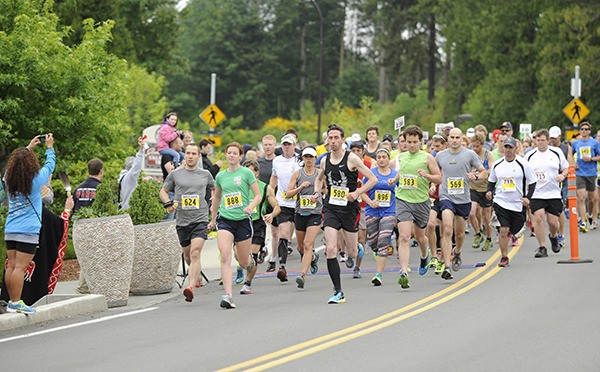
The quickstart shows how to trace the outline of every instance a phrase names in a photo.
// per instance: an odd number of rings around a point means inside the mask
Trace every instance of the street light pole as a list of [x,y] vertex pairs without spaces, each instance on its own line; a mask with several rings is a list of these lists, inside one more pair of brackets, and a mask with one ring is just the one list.
[[317,106],[318,122],[317,138],[316,142],[318,145],[321,141],[321,117],[322,95],[323,67],[323,28],[324,22],[323,18],[322,13],[319,6],[315,0],[311,0],[311,2],[317,11],[319,18],[319,71],[318,94]]

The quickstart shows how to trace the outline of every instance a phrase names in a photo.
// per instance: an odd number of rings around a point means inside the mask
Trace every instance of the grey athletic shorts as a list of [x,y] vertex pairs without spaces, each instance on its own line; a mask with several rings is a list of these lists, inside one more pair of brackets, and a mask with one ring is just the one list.
[[406,202],[400,199],[396,198],[396,217],[399,222],[411,221],[415,223],[420,229],[424,229],[427,225],[430,211],[431,207],[431,203],[429,199],[421,203],[412,203]]

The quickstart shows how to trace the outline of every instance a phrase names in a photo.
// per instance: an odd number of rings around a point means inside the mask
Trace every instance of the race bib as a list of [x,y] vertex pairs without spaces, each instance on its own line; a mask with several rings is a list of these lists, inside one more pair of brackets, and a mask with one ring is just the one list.
[[451,196],[452,195],[464,194],[464,178],[462,177],[449,177],[447,180],[447,184],[448,192]]
[[504,192],[514,192],[516,191],[516,187],[514,179],[514,177],[502,177],[501,183],[501,187]]
[[181,200],[181,210],[199,209],[200,205],[200,199],[198,194],[190,194],[188,195],[182,195]]
[[585,156],[591,156],[591,147],[589,146],[585,146],[580,148],[580,154],[582,157]]
[[305,196],[300,196],[299,205],[300,203],[300,209],[306,210],[310,210],[315,209],[317,204],[316,202],[312,202],[312,196],[307,196],[303,195]]
[[403,189],[417,189],[418,185],[418,181],[417,176],[413,175],[403,175],[401,180],[400,187]]
[[543,183],[548,181],[545,171],[536,171],[535,174],[536,174],[537,182],[539,183]]
[[283,191],[282,194],[283,198],[287,200],[293,200],[297,199],[297,194],[290,198],[287,197],[287,195],[286,191]]
[[230,209],[242,207],[243,206],[241,193],[239,192],[232,192],[234,193],[229,193],[224,195],[224,205],[226,209]]
[[379,202],[379,206],[382,207],[389,207],[391,204],[391,191],[387,190],[376,190],[375,193],[375,200]]
[[346,206],[348,202],[348,201],[347,197],[349,192],[349,188],[345,187],[335,186],[331,186],[330,193],[329,204],[341,206]]

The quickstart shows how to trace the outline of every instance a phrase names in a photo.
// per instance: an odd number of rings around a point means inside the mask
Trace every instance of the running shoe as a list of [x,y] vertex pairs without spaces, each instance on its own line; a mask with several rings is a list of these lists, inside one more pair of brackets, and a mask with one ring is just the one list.
[[354,266],[354,260],[350,257],[348,256],[345,262],[347,268],[353,268]]
[[536,234],[533,228],[531,228],[530,235],[530,237],[535,237],[536,235]]
[[194,292],[192,287],[190,286],[183,290],[183,294],[185,297],[185,301],[188,302],[192,302],[192,301],[194,297]]
[[564,236],[559,234],[558,236],[557,234],[558,243],[559,241],[559,246],[561,249],[565,247],[566,246],[566,242]]
[[275,262],[271,262],[270,260],[269,265],[266,271],[267,272],[274,272],[276,267]]
[[282,282],[287,282],[288,280],[287,276],[287,272],[284,266],[280,266],[280,267],[277,273],[277,278]]
[[305,282],[305,278],[301,275],[297,277],[296,278],[297,287],[300,289],[304,289]]
[[333,296],[329,299],[328,304],[336,304],[345,303],[346,301],[343,292],[339,291],[336,291]]
[[364,246],[360,243],[358,243],[358,249],[357,258],[362,259],[364,257],[365,251]]
[[222,295],[222,298],[220,303],[220,307],[224,309],[232,309],[236,308],[236,306],[233,302],[232,296],[225,294],[226,295]]
[[488,238],[484,243],[483,248],[482,246],[482,251],[486,251],[492,248],[493,246],[493,244],[491,238]]
[[412,238],[411,239],[411,247],[418,247],[418,241],[416,239]]
[[246,284],[245,283],[240,291],[240,294],[245,295],[252,294],[252,287],[250,285]]
[[288,244],[287,251],[288,255],[291,255],[293,252],[293,250],[291,246],[289,245]]
[[244,273],[242,268],[238,266],[236,272],[236,277],[235,282],[236,284],[240,284],[243,282],[244,278]]
[[410,288],[408,276],[406,273],[402,272],[401,271],[398,280],[398,284],[402,287],[400,288],[406,289]]
[[517,238],[515,236],[511,235],[511,239],[512,245],[513,247],[518,246],[519,242]]
[[265,258],[268,253],[266,246],[263,246],[260,250],[258,256],[258,258],[257,263],[260,264],[264,263]]
[[500,267],[505,267],[509,266],[509,258],[507,256],[503,256],[505,257],[502,257],[498,265]]
[[[522,228],[514,235],[516,237],[514,238],[519,238],[524,235],[526,227],[525,224],[524,224]],[[532,229],[532,234],[533,232],[533,227]],[[532,235],[535,236],[535,234]]]
[[534,256],[536,258],[541,258],[548,257],[547,249],[544,247],[539,247],[536,251],[536,252]]
[[362,278],[362,274],[360,268],[358,267],[354,267],[353,273],[353,277],[354,279],[358,279]]
[[394,249],[393,245],[390,244],[387,246],[388,250],[388,256],[393,256],[394,250]]
[[586,223],[583,221],[579,221],[578,225],[579,227],[579,231],[581,232],[586,233],[588,232],[588,228]]
[[558,235],[554,237],[552,237],[549,233],[549,239],[551,243],[551,248],[554,253],[559,253],[561,248],[559,244],[558,237]]
[[340,262],[346,262],[347,258],[346,253],[342,251],[340,251],[339,254],[340,258]]
[[460,253],[456,253],[455,251],[454,256],[452,262],[452,270],[456,272],[459,271],[462,265],[462,260],[460,256]]
[[9,301],[6,310],[7,312],[12,313],[32,314],[36,313],[36,309],[32,307],[27,305],[21,300],[17,302],[13,302]]
[[315,275],[318,271],[318,264],[319,256],[318,252],[314,252],[313,255],[313,259],[311,262],[310,267],[310,271],[312,275]]
[[453,276],[448,268],[444,268],[444,269],[441,275],[441,278],[445,280],[450,280],[454,279]]
[[569,213],[569,209],[567,208],[565,208],[563,212],[564,212],[565,216],[565,217],[568,221],[570,217]]
[[438,260],[434,273],[437,275],[440,275],[446,268],[445,263],[441,261]]
[[437,257],[436,256],[432,256],[434,257],[431,257],[428,265],[428,269],[431,268],[436,268],[438,264],[439,261]]
[[381,273],[376,273],[374,277],[373,277],[371,282],[372,282],[374,286],[381,286],[382,284],[382,277]]
[[465,228],[465,234],[470,234],[470,228],[471,228],[470,224],[467,224]]
[[598,229],[599,225],[598,221],[593,221],[591,224],[590,228],[593,230]]
[[420,258],[419,272],[419,276],[420,274],[422,276],[426,274],[429,266],[429,251],[428,254],[426,258]]
[[483,235],[480,231],[480,233],[476,234],[472,246],[473,249],[479,249],[480,246],[483,240]]

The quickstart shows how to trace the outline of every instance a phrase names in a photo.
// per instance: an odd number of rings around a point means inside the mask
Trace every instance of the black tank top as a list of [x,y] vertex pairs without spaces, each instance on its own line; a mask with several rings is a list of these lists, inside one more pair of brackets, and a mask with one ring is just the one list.
[[[340,163],[335,165],[330,163],[330,154],[326,155],[325,174],[328,192],[326,198],[326,205],[328,203],[332,185],[336,186],[347,187],[350,193],[357,189],[358,171],[350,171],[348,168],[348,157],[350,152],[346,151]],[[347,204],[357,203],[356,202],[350,202]]]

